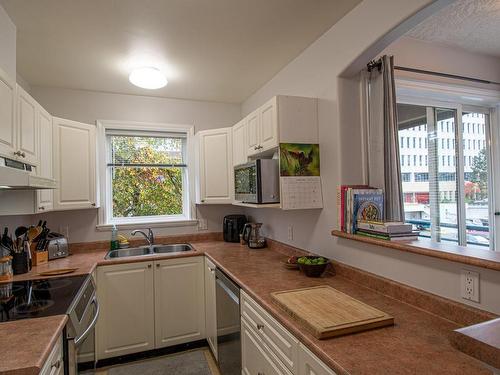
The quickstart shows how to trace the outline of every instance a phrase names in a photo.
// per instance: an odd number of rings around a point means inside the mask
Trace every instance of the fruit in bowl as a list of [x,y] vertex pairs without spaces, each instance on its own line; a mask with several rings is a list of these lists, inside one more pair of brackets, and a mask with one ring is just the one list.
[[301,271],[304,272],[306,276],[311,277],[320,277],[325,271],[329,263],[328,259],[321,256],[303,256],[297,259],[297,263]]

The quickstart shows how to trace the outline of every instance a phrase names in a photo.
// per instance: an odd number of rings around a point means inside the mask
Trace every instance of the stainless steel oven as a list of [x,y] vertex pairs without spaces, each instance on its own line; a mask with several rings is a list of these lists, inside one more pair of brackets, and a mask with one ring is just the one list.
[[220,270],[216,268],[216,304],[217,326],[217,341],[218,363],[219,368],[222,375],[234,375],[241,374],[241,349],[240,326],[240,287],[236,284]]
[[68,322],[65,329],[64,356],[65,361],[65,375],[76,375],[82,367],[86,369],[95,367],[94,338],[94,328],[97,322],[99,315],[99,305],[97,300],[95,284],[91,275],[89,275],[81,287],[68,310]]
[[247,203],[256,203],[260,204],[271,203],[277,203],[280,201],[279,194],[279,167],[277,159],[257,159],[248,163],[240,165],[234,167],[235,200]]

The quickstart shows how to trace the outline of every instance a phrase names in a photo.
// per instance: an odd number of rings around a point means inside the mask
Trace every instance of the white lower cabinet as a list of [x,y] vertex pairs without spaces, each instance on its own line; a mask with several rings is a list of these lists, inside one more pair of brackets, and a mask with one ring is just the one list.
[[159,348],[205,338],[205,315],[203,271],[203,256],[153,261],[101,266],[97,270],[97,292],[101,310],[101,314],[96,329],[97,360]]
[[174,345],[199,340],[205,338],[205,311],[204,288],[204,270],[203,257],[188,257],[168,260],[155,261],[154,279],[155,287],[155,338],[156,348]]
[[303,375],[336,375],[333,371],[312,353],[245,292],[241,290],[242,351],[242,373],[254,375],[288,374]]
[[97,360],[153,349],[155,345],[153,270],[153,262],[135,262],[137,263],[122,264],[99,267],[97,271],[97,294],[101,309],[96,329],[97,353]]
[[64,373],[63,347],[63,342],[62,335],[57,341],[44,364],[38,375],[63,375]]
[[308,349],[301,343],[299,346],[299,375],[335,375],[335,373],[328,367]]
[[215,266],[211,261],[205,258],[205,270],[204,268],[205,276],[205,322],[207,342],[215,358],[218,359],[217,348],[217,327],[216,304],[216,289]]
[[292,374],[273,354],[260,339],[257,334],[244,318],[241,321],[241,334],[242,356],[242,374],[247,375],[253,375]]

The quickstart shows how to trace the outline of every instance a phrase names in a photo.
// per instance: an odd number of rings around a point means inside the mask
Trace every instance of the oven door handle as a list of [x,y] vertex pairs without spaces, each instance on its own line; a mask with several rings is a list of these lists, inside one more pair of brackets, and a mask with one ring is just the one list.
[[75,338],[74,342],[75,346],[79,346],[83,341],[88,336],[90,332],[95,326],[96,325],[100,310],[99,304],[96,296],[95,295],[91,303],[92,304],[94,304],[96,309],[94,317],[89,325],[86,329],[79,337]]

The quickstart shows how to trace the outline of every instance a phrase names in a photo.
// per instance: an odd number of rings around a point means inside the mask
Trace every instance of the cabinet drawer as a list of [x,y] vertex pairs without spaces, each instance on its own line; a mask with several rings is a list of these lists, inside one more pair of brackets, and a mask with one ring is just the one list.
[[302,344],[300,344],[299,352],[300,364],[299,375],[336,375],[336,373],[327,366],[308,349]]
[[241,315],[246,321],[258,334],[261,339],[270,349],[286,366],[292,373],[297,373],[298,349],[298,340],[290,334],[285,328],[272,317],[243,291],[241,293]]
[[56,375],[63,374],[64,370],[63,362],[62,343],[62,335],[56,343],[53,348],[41,370],[39,374],[42,375]]
[[241,319],[242,337],[242,375],[269,375],[273,374],[278,375],[292,375],[288,369],[269,349],[262,341],[256,331],[248,323],[245,319]]

